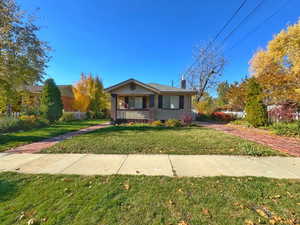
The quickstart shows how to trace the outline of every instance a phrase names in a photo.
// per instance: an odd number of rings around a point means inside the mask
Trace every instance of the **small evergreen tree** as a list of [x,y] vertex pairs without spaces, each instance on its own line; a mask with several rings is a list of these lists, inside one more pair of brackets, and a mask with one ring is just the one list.
[[41,96],[40,112],[43,117],[51,122],[57,121],[62,115],[63,105],[61,98],[61,94],[53,79],[47,79],[44,84],[44,85]]
[[262,90],[259,84],[254,77],[248,80],[248,82],[246,92],[246,104],[245,108],[246,114],[246,119],[249,123],[255,127],[263,126],[267,124],[268,120],[267,115],[267,109],[265,105],[263,104],[262,95]]

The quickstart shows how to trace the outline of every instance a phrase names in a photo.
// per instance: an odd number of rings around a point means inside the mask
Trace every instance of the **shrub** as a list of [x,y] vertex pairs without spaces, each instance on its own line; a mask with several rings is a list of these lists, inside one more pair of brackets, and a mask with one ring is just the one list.
[[0,133],[11,132],[19,131],[24,130],[28,130],[41,127],[47,126],[50,123],[46,120],[40,119],[34,116],[21,116],[20,118],[6,117],[1,118],[0,121]]
[[272,129],[274,130],[276,134],[286,136],[300,136],[300,121],[296,121],[298,122],[290,123],[276,123],[271,126],[271,130]]
[[246,119],[252,126],[256,127],[263,126],[267,125],[268,120],[267,115],[267,109],[262,100],[262,90],[260,86],[256,81],[255,78],[250,78],[247,85],[246,98],[246,104],[245,108],[246,114]]
[[165,124],[167,127],[180,127],[181,125],[180,121],[175,119],[170,119],[166,121]]
[[210,121],[214,119],[212,118],[211,115],[200,113],[198,113],[196,117],[196,121]]
[[186,125],[190,126],[192,124],[193,118],[191,114],[183,114],[181,118],[181,122],[182,121],[184,125]]
[[278,106],[277,106],[269,111],[268,114],[269,117],[272,122],[280,122],[278,121],[287,122],[291,122],[295,120],[295,114],[297,111],[297,105],[298,104],[286,102],[288,103],[284,103]]
[[53,79],[47,79],[45,82],[41,95],[41,101],[40,108],[41,114],[43,117],[51,122],[57,121],[62,115],[63,106],[61,98],[61,94]]
[[157,127],[165,125],[159,120],[155,121],[154,120],[151,124],[151,125]]
[[59,121],[64,122],[66,122],[78,120],[74,114],[73,112],[63,112],[63,114],[59,120]]
[[234,120],[234,119],[233,115],[224,113],[225,112],[215,112],[213,113],[212,114],[212,118],[219,121],[223,121],[228,122]]

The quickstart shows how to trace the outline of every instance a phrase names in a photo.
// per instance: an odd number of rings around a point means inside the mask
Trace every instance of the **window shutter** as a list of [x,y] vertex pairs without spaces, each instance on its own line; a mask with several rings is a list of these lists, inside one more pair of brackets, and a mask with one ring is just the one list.
[[147,108],[147,100],[146,96],[143,96],[143,101],[142,99],[143,103],[142,101],[143,109]]
[[162,95],[159,95],[158,98],[158,108],[162,108],[163,100]]
[[179,96],[179,107],[180,109],[184,109],[184,96]]
[[150,95],[149,104],[150,109],[151,108],[154,107],[155,104],[154,103],[155,95]]
[[130,108],[128,107],[129,105],[129,97],[127,96],[125,96],[125,108]]

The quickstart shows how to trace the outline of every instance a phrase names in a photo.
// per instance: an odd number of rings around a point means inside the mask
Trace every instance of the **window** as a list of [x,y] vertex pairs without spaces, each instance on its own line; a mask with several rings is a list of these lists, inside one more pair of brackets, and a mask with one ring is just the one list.
[[128,100],[128,105],[129,109],[142,109],[143,107],[143,97],[129,97]]
[[179,96],[163,96],[163,108],[166,109],[179,109]]

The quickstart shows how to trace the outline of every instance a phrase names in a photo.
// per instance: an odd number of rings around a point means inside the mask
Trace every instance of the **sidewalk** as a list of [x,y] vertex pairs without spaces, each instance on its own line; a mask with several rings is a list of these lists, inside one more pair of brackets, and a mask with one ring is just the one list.
[[210,128],[224,132],[233,135],[267,146],[285,153],[287,153],[294,156],[300,157],[300,139],[293,138],[275,135],[270,134],[268,131],[261,130],[254,128],[246,128],[238,127],[233,125],[229,125],[214,123],[202,122],[198,122],[199,125],[205,127]]
[[210,176],[261,176],[275,178],[293,178],[300,179],[300,158],[290,157],[263,157],[235,156],[201,155],[106,155],[84,154],[2,154],[0,157],[0,172],[9,171],[38,174],[38,173],[59,174],[96,175],[130,174],[131,175],[152,175],[197,177]]
[[48,148],[66,139],[72,138],[72,137],[87,133],[92,131],[110,126],[110,124],[108,123],[104,123],[102,124],[96,125],[81,129],[77,131],[71,132],[61,135],[51,138],[36,142],[29,144],[24,145],[8,150],[4,153],[36,153],[46,148]]

